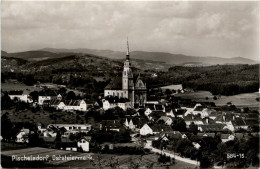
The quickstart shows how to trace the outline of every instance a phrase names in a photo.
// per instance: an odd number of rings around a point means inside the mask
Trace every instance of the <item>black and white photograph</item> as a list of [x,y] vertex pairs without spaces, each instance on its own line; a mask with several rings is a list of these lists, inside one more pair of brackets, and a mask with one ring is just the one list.
[[1,152],[0,168],[14,168],[101,169],[196,169],[204,168],[213,169],[260,169],[259,141],[259,123],[260,87],[259,83],[260,47],[260,1],[177,1],[101,0],[42,0],[38,1],[22,0],[2,0],[1,5],[1,128],[0,136]]

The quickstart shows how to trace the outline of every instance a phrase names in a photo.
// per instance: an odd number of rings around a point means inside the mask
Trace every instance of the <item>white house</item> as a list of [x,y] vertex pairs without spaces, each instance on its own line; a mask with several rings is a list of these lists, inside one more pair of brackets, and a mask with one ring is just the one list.
[[66,100],[65,102],[64,100],[64,105],[61,103],[57,106],[62,108],[63,106],[63,110],[67,111],[71,110],[86,111],[87,109],[87,105],[85,101],[83,100]]
[[67,131],[70,130],[77,130],[83,132],[87,132],[91,130],[92,126],[89,124],[50,124],[46,127],[49,128],[52,126],[58,128],[62,128],[64,127]]
[[224,143],[228,141],[234,140],[235,136],[231,134],[221,134],[221,139],[223,143]]
[[152,110],[149,108],[147,108],[144,113],[147,117],[152,113]]
[[32,101],[33,100],[29,98],[27,94],[26,94],[21,90],[15,90],[13,91],[9,91],[8,94],[11,100],[14,100],[16,98],[20,101],[27,102],[31,103]]
[[123,110],[127,110],[127,108],[131,108],[131,102],[129,101],[113,100],[103,100],[103,109],[106,110],[110,109],[111,108],[119,107],[123,109]]
[[21,143],[26,143],[24,142],[28,143],[29,141],[29,137],[28,139],[30,131],[29,129],[24,129],[24,128],[20,130],[16,136],[16,142]]
[[38,104],[41,105],[42,105],[45,100],[48,100],[57,99],[58,95],[54,90],[48,90],[44,91],[40,91],[39,93],[38,100]]
[[166,112],[166,116],[173,117],[174,119],[175,116],[173,112],[173,110],[169,111],[171,112]]
[[149,124],[144,124],[142,128],[140,130],[140,135],[144,135],[153,134],[153,132],[152,128],[147,125]]
[[91,139],[91,137],[90,136],[86,136],[84,137],[83,137],[77,141],[77,145],[80,149],[81,147],[84,152],[89,152],[89,147]]

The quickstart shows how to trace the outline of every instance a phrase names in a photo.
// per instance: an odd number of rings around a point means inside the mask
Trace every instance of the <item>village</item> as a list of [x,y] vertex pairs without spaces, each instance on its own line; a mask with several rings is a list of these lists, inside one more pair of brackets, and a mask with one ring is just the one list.
[[[172,162],[175,158],[188,163],[199,165],[203,168],[206,167],[230,165],[236,166],[257,165],[259,161],[257,149],[244,146],[249,143],[257,146],[259,135],[259,112],[248,108],[238,108],[231,103],[221,106],[217,106],[212,102],[200,102],[190,99],[185,99],[174,96],[178,93],[190,92],[190,89],[184,89],[181,84],[160,87],[156,91],[161,93],[162,97],[147,96],[147,91],[146,84],[143,80],[141,74],[134,76],[131,69],[130,57],[128,48],[121,79],[117,77],[108,84],[104,90],[104,95],[99,97],[94,103],[89,103],[84,97],[77,95],[72,91],[68,91],[64,86],[54,89],[50,86],[42,86],[39,91],[14,90],[1,93],[7,107],[2,112],[2,142],[15,142],[19,144],[24,144],[35,147],[42,147],[67,151],[94,153],[130,153],[134,154],[147,153],[160,153],[160,159],[164,163],[168,163]],[[15,126],[9,116],[15,116],[29,110],[36,113],[28,123],[25,123],[26,113],[20,121],[20,124]],[[42,113],[52,120],[46,120],[41,123]],[[243,158],[248,159],[241,162],[235,161]],[[240,145],[239,148],[233,147],[234,144]],[[15,113],[9,112],[14,108]],[[66,115],[71,115],[66,119]],[[13,131],[9,128],[15,128]],[[239,153],[239,157],[235,156]]]

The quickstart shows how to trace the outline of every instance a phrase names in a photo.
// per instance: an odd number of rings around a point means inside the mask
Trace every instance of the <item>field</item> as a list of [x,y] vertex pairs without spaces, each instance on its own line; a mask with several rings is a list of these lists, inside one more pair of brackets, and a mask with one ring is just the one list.
[[[177,161],[176,161],[174,165],[164,164],[157,163],[158,155],[154,154],[149,154],[141,156],[139,155],[121,155],[105,154],[83,153],[60,150],[36,147],[33,148],[29,148],[16,150],[4,151],[2,152],[3,166],[8,165],[12,167],[17,167],[17,164],[9,161],[12,155],[17,155],[18,157],[23,156],[39,156],[44,157],[49,156],[48,161],[44,161],[43,165],[50,166],[55,166],[55,168],[63,168],[74,167],[78,168],[82,167],[87,168],[97,168],[98,164],[103,167],[110,168],[109,165],[114,162],[118,161],[121,168],[127,168],[131,165],[138,165],[142,168],[145,168],[149,166],[153,166],[155,168],[164,168],[168,167],[174,169],[172,168],[188,169],[195,168],[196,166]],[[64,161],[58,160],[56,161],[51,158],[55,155],[56,156],[75,156],[79,157],[82,156],[91,157],[95,160],[92,162],[89,160],[74,160],[68,161],[70,160]],[[4,163],[8,161],[10,164]],[[15,164],[16,165],[12,165],[12,163]]]
[[[13,82],[1,83],[1,88],[3,91],[18,90],[22,90],[27,94],[28,94],[33,91],[38,91],[42,90],[42,88],[33,86],[28,86],[22,83],[16,82],[17,81]],[[77,95],[81,95],[82,97],[83,93],[82,92],[77,90],[73,89],[66,88],[68,93],[68,91],[72,91]],[[57,87],[53,89],[58,89],[58,87]],[[53,86],[58,86],[54,84]]]
[[[221,106],[225,105],[229,102],[238,107],[257,107],[259,106],[259,102],[255,99],[260,96],[258,92],[252,93],[248,93],[230,96],[221,96],[216,100],[213,99],[214,96],[209,92],[207,91],[197,91],[195,92],[190,92],[177,94],[174,96],[176,96],[187,99],[191,99],[195,101],[202,102],[213,102],[217,105],[215,106]],[[206,97],[208,97],[208,100],[206,100]]]
[[16,113],[14,109],[10,110],[3,110],[1,113],[2,115],[8,112],[8,116],[11,121],[11,122],[16,123],[23,122],[36,123],[34,124],[40,123],[45,125],[45,126],[52,123],[66,123],[73,124],[77,123],[82,124],[85,122],[84,115],[83,113],[82,115],[73,113],[59,111],[51,113],[47,111],[41,110],[35,113],[29,110],[17,112]]

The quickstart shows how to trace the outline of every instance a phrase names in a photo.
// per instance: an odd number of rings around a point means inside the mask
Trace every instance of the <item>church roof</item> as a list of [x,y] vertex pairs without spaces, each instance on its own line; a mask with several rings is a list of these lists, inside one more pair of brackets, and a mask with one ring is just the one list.
[[107,90],[122,90],[122,77],[118,77],[117,75],[117,77],[110,81],[110,83],[104,88]]

